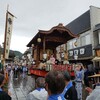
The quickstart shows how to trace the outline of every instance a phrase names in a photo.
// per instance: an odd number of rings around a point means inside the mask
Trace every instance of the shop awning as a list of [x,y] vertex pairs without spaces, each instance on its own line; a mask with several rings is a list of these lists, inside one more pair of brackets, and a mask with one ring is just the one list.
[[100,61],[100,57],[95,57],[91,60],[94,61]]

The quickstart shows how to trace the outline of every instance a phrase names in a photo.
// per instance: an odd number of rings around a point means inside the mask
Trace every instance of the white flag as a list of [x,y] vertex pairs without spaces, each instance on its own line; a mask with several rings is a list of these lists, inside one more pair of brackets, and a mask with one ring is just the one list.
[[14,17],[11,13],[7,11],[7,15],[6,18],[7,16],[6,20],[6,24],[5,37],[5,45],[4,49],[5,47],[5,53],[4,51],[5,55],[5,59],[8,59],[9,55],[10,44],[11,42],[12,31],[13,21],[13,17]]

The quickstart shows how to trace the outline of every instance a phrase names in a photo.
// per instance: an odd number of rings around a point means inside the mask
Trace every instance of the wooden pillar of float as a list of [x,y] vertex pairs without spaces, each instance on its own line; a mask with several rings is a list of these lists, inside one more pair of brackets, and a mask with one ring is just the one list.
[[35,53],[36,57],[36,66],[38,66],[39,58],[39,50],[38,52],[39,49],[37,44],[36,49],[36,55]]
[[43,60],[43,51],[44,50],[40,49],[40,60]]
[[36,50],[35,48],[32,52],[33,55],[32,56],[33,59],[36,60]]
[[43,42],[43,53],[46,53],[45,48],[45,37],[44,35]]

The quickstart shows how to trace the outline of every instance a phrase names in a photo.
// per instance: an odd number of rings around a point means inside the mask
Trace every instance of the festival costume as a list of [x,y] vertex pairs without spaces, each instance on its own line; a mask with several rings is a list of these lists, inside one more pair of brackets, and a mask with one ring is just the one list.
[[64,94],[53,94],[55,95],[50,95],[47,100],[65,100],[64,96],[62,95]]
[[47,100],[48,95],[46,90],[43,88],[38,88],[36,89],[30,93],[28,95],[26,100]]
[[67,86],[65,88],[62,94],[63,94],[66,100],[78,100],[77,97],[77,92],[75,88],[72,83],[73,82],[69,82]]
[[83,72],[84,74],[83,70],[79,71],[76,71],[75,74],[76,80],[75,78],[76,87],[78,98],[78,100],[82,100],[82,86],[83,76]]
[[91,94],[85,99],[88,100],[100,100],[100,84],[99,86],[95,86],[97,87],[91,92],[93,93],[89,93]]

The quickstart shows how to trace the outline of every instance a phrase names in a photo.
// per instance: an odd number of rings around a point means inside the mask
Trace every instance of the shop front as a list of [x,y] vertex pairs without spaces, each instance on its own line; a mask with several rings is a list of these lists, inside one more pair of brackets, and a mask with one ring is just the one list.
[[92,50],[92,45],[90,44],[91,45],[81,46],[83,47],[78,47],[74,49],[68,50],[68,59],[70,63],[82,63],[84,65],[88,65],[86,66],[90,65],[93,66],[93,62],[92,61],[93,57]]

